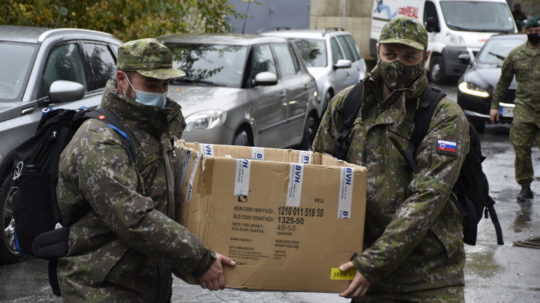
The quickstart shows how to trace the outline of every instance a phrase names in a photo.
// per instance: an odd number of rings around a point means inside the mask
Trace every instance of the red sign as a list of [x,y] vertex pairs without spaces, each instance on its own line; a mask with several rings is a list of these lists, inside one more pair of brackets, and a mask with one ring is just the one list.
[[417,19],[418,17],[418,9],[417,7],[413,7],[409,6],[407,7],[403,7],[399,8],[399,15],[401,15]]

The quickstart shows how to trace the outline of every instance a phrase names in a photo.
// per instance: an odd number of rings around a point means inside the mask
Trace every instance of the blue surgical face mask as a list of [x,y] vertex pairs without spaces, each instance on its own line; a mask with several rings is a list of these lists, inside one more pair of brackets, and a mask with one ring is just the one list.
[[145,105],[149,106],[153,106],[161,108],[164,108],[166,104],[167,99],[166,98],[167,93],[160,93],[148,92],[135,89],[131,83],[128,77],[126,77],[129,84],[132,89],[134,90],[135,94],[135,102]]

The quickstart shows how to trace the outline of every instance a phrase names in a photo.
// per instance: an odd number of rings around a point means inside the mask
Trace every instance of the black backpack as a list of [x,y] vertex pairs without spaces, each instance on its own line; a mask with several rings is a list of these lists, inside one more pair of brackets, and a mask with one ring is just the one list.
[[[488,180],[482,169],[482,163],[485,158],[482,154],[480,138],[473,127],[469,125],[470,143],[470,149],[465,159],[458,179],[453,189],[457,199],[455,204],[464,217],[463,221],[464,243],[471,245],[476,245],[478,225],[484,214],[486,218],[490,217],[494,225],[498,244],[504,245],[502,230],[494,207],[495,201],[490,197]],[[416,150],[426,135],[435,109],[440,101],[446,96],[439,88],[428,86],[421,98],[421,104],[415,116],[415,125],[409,146],[402,153],[412,171],[416,171]],[[346,157],[350,143],[350,134],[352,126],[362,105],[363,95],[363,82],[359,82],[348,94],[340,111],[343,123],[341,127],[337,141],[337,148],[336,157],[342,159]]]
[[[135,159],[134,137],[128,129],[121,127],[121,123],[115,115],[103,109],[94,110],[88,109],[73,110],[57,109],[51,110],[46,108],[39,123],[35,134],[12,151],[6,157],[11,164],[12,170],[8,184],[10,194],[7,203],[11,203],[15,225],[16,248],[21,254],[49,260],[49,281],[56,295],[60,295],[56,274],[56,258],[66,256],[68,248],[69,226],[63,226],[56,195],[60,154],[83,122],[90,118],[102,120],[121,136],[131,162]],[[80,218],[87,213],[88,209],[80,211]]]

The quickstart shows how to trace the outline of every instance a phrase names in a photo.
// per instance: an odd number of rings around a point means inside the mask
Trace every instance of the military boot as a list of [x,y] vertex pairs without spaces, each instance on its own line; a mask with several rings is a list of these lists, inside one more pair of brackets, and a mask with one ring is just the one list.
[[533,193],[530,187],[530,184],[525,184],[521,186],[521,190],[517,197],[518,201],[525,201],[533,198]]

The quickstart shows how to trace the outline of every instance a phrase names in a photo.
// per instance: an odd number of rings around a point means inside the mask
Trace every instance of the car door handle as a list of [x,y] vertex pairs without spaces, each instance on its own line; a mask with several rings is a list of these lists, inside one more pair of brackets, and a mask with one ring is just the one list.
[[21,110],[21,115],[25,115],[31,113],[35,110],[35,107],[27,107],[29,108],[25,108]]

